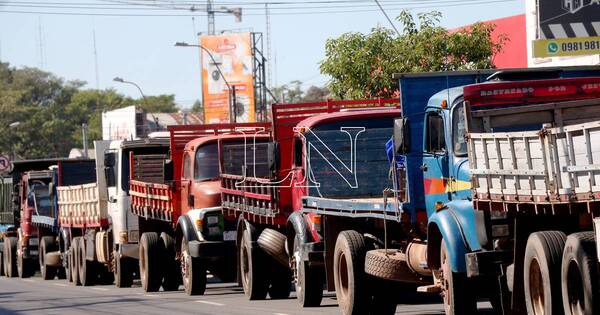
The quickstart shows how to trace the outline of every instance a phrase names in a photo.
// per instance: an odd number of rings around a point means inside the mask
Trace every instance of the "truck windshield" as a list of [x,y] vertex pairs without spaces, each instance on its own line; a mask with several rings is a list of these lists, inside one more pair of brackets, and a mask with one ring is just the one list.
[[219,176],[218,143],[208,143],[197,149],[195,160],[194,180],[201,181],[213,179]]
[[29,200],[30,206],[34,206],[38,215],[43,216],[52,216],[52,201],[48,189],[48,185],[34,184],[31,187],[31,192]]
[[[309,189],[309,195],[330,198],[352,198],[381,197],[384,189],[390,186],[388,173],[390,168],[385,152],[385,146],[393,131],[393,117],[347,120],[320,125],[305,133],[306,143],[305,149],[307,162],[307,174],[310,180]],[[347,130],[351,135],[339,129],[343,127],[353,129]],[[356,142],[351,141],[356,135]],[[361,133],[360,128],[365,128]]]
[[457,156],[463,156],[467,154],[467,141],[465,137],[466,133],[465,118],[463,110],[464,104],[462,101],[461,103],[455,106],[452,113],[453,145],[454,154]]

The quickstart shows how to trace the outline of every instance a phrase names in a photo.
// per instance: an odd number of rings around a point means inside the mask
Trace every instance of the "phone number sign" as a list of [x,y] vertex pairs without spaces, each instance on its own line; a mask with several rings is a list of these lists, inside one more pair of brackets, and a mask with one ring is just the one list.
[[577,38],[544,39],[534,41],[533,46],[533,54],[535,58],[546,57],[575,56],[582,55],[591,55],[600,54],[600,36],[595,37]]

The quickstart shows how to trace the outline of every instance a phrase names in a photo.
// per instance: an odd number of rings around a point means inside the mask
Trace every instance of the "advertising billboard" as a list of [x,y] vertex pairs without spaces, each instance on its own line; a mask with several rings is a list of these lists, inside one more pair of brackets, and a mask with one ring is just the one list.
[[538,37],[533,44],[533,53],[534,57],[552,57],[586,55],[600,54],[600,0],[538,0]]
[[253,63],[251,33],[230,33],[228,34],[200,36],[200,45],[204,48],[201,55],[202,69],[202,85],[205,123],[217,123],[230,122],[230,97],[234,97],[230,89],[235,88],[236,101],[235,110],[235,122],[256,122],[255,112],[253,74]]

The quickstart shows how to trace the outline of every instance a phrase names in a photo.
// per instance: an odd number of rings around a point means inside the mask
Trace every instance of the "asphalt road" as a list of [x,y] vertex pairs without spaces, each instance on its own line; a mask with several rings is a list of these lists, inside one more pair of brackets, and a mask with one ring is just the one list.
[[[138,284],[132,288],[118,289],[113,286],[76,287],[63,280],[44,281],[38,277],[24,279],[0,277],[0,314],[58,314],[62,315],[73,314],[132,314],[155,315],[198,314],[215,315],[213,314],[242,315],[264,314],[273,315],[313,314],[339,314],[335,294],[326,293],[321,307],[301,309],[294,299],[280,300],[248,301],[240,288],[233,283],[229,284],[214,283],[209,285],[204,296],[188,296],[183,292],[160,292],[149,294],[144,294]],[[396,314],[431,315],[443,314],[443,308],[437,296],[416,295],[405,298],[405,304],[398,305]],[[489,303],[480,303],[480,308],[489,309]],[[483,312],[491,314],[488,310]]]

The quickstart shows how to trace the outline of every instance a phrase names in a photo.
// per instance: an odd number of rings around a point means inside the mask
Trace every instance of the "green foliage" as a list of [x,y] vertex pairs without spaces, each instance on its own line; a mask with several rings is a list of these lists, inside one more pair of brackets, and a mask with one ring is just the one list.
[[500,36],[495,43],[491,36],[494,25],[477,23],[466,29],[451,32],[439,26],[441,16],[440,12],[420,13],[416,18],[405,10],[396,18],[403,25],[404,31],[399,35],[389,28],[375,27],[369,34],[355,33],[347,33],[326,42],[326,55],[320,66],[321,72],[331,77],[328,87],[336,97],[349,99],[354,98],[393,97],[398,93],[397,82],[391,78],[393,73],[444,71],[493,68],[492,58],[495,53],[500,52],[506,40],[506,36]]
[[200,100],[196,100],[193,104],[191,108],[191,112],[202,113],[203,113],[204,109],[202,102]]
[[174,95],[147,96],[145,103],[142,99],[133,99],[120,94],[113,89],[99,90],[83,90],[83,81],[70,81],[66,82],[50,73],[33,68],[12,69],[8,63],[0,63],[0,132],[5,136],[0,139],[0,153],[12,155],[13,151],[21,158],[43,158],[67,156],[72,147],[82,147],[82,139],[81,124],[88,124],[90,142],[101,138],[101,112],[133,105],[137,105],[151,112],[174,112],[178,110],[174,100]]
[[272,88],[273,95],[277,98],[279,102],[284,103],[314,102],[321,101],[325,101],[330,93],[328,89],[325,87],[310,86],[305,92],[302,88],[302,82],[298,80],[294,80],[287,84]]

